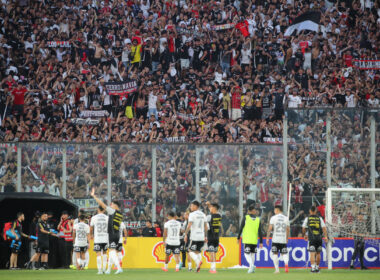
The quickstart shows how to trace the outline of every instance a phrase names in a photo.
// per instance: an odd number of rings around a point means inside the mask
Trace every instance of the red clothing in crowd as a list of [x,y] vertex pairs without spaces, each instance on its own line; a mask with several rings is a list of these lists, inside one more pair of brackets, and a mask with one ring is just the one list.
[[13,92],[11,92],[14,97],[13,105],[24,105],[24,100],[25,94],[27,91],[27,89],[23,87],[23,88],[20,89],[16,88],[11,91]]
[[160,228],[158,227],[155,228],[157,237],[162,237],[162,232]]
[[325,205],[321,205],[317,207],[318,210],[320,214],[324,221],[325,219]]
[[350,55],[345,54],[344,56],[343,54],[343,57],[345,64],[347,67],[351,67],[353,66],[352,61],[353,61],[353,57]]
[[231,105],[232,109],[241,109],[241,95],[240,91],[235,90],[232,92],[232,96]]

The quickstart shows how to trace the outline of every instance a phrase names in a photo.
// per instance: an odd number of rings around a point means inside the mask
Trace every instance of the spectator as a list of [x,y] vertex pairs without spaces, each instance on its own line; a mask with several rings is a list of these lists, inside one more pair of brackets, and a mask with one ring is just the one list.
[[151,221],[146,221],[146,226],[142,231],[142,236],[145,237],[156,237],[157,235],[156,229],[153,227]]

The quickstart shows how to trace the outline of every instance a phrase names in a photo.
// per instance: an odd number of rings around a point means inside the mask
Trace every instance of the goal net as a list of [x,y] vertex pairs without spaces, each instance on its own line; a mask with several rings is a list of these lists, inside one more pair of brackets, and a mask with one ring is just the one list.
[[326,212],[326,225],[328,230],[329,236],[334,238],[338,237],[351,238],[356,238],[360,236],[365,238],[366,242],[379,243],[380,233],[380,189],[353,189],[329,188],[327,192],[326,203],[327,203]]
[[331,247],[334,242],[334,238],[343,238],[364,239],[366,243],[372,244],[376,246],[380,245],[380,189],[361,188],[357,189],[347,188],[328,188],[326,194],[326,225],[330,241],[328,245],[328,250],[329,268],[331,268]]

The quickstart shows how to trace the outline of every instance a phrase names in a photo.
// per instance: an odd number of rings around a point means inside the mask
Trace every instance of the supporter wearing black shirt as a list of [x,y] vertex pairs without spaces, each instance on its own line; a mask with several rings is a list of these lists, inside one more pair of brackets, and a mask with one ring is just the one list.
[[146,227],[143,229],[142,234],[143,237],[155,237],[157,236],[157,232],[156,232],[155,228],[153,228],[151,221],[146,221]]

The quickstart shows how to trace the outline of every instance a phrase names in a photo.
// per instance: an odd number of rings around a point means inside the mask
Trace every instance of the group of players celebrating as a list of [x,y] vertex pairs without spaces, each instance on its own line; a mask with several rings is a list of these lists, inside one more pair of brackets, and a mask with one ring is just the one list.
[[[206,202],[211,215],[206,216],[200,209],[200,205],[198,201],[193,201],[190,206],[190,213],[184,217],[188,218],[181,224],[177,219],[173,212],[169,213],[168,220],[164,226],[164,240],[166,251],[165,265],[162,271],[168,271],[168,264],[171,254],[173,254],[176,262],[176,271],[180,271],[181,265],[179,254],[188,252],[191,259],[188,262],[189,270],[193,270],[191,260],[195,261],[197,273],[201,270],[202,262],[201,252],[204,247],[210,254],[211,264],[210,273],[216,273],[216,254],[219,248],[219,236],[221,232],[221,216],[218,212],[219,208],[218,204]],[[289,259],[287,245],[290,234],[290,225],[288,217],[283,214],[282,210],[282,206],[277,205],[274,209],[275,215],[271,217],[265,243],[270,246],[270,238],[272,235],[271,254],[275,269],[275,273],[279,273],[279,254],[282,258],[285,265],[285,272],[289,273]],[[238,236],[238,242],[244,243],[244,251],[245,257],[249,265],[248,273],[255,273],[255,256],[257,252],[257,245],[262,249],[263,241],[262,225],[260,219],[258,209],[251,205],[241,223]],[[325,224],[322,218],[317,215],[317,209],[313,206],[310,210],[310,215],[303,221],[302,230],[305,240],[309,241],[308,248],[310,253],[311,273],[320,273],[319,267],[320,263],[323,239],[327,242],[327,232]]]
[[[196,272],[200,271],[202,264],[202,250],[206,249],[209,254],[211,262],[210,273],[216,273],[216,254],[219,248],[219,237],[222,231],[221,217],[218,204],[206,202],[209,212],[207,216],[202,212],[198,201],[193,201],[190,205],[190,212],[186,212],[183,221],[173,212],[168,213],[168,220],[164,225],[164,231],[163,238],[166,256],[163,271],[168,271],[168,264],[173,253],[176,264],[176,271],[179,271],[186,261],[186,257],[188,253],[188,269],[192,271],[192,260],[196,265]],[[87,225],[84,213],[80,213],[78,219],[74,220],[73,233],[74,247],[73,260],[76,264],[77,269],[83,269],[88,263],[86,256],[90,238],[94,238],[94,250],[97,255],[97,262],[98,274],[110,274],[112,266],[116,268],[116,274],[123,272],[121,265],[123,242],[123,235],[128,236],[118,202],[114,201],[108,206],[94,194],[96,190],[92,189],[91,195],[99,205],[98,212]],[[237,239],[244,244],[244,253],[249,266],[248,273],[255,273],[255,256],[258,250],[258,245],[261,249],[263,245],[263,231],[258,209],[250,205],[246,214],[242,219]],[[275,215],[271,217],[266,237],[266,245],[270,246],[270,239],[272,235],[271,254],[275,269],[275,273],[279,273],[279,253],[285,263],[285,272],[289,271],[288,267],[289,259],[287,245],[290,234],[289,218],[282,213],[282,207],[278,205],[274,209]],[[323,219],[317,215],[317,209],[313,206],[310,210],[310,215],[303,221],[302,230],[305,240],[309,241],[308,249],[310,253],[311,272],[319,273],[320,256],[324,237],[327,243],[327,231]],[[29,266],[41,258],[42,268],[47,267],[47,256],[49,252],[49,235],[57,235],[49,230],[47,224],[47,214],[43,213],[37,227],[38,242],[37,251],[28,264]],[[21,213],[10,231],[10,235],[18,233],[23,236],[21,225],[24,216]],[[182,252],[182,261],[179,259]],[[109,249],[108,259],[106,253]]]

